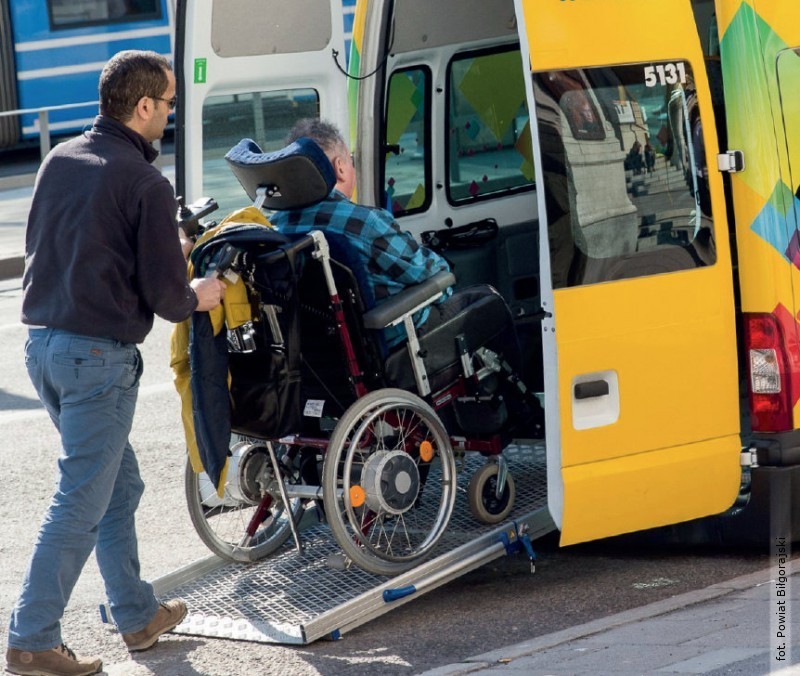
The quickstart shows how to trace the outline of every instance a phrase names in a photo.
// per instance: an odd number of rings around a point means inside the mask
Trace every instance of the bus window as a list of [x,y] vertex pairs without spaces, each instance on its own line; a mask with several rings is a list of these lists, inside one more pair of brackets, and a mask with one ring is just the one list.
[[430,71],[426,68],[414,68],[394,72],[389,82],[386,116],[386,151],[384,167],[384,188],[387,207],[396,217],[424,211],[429,207],[431,199],[430,176],[430,159],[427,151],[430,146],[429,124],[430,108]]
[[520,53],[518,48],[499,51],[472,52],[456,55],[449,65],[447,77],[448,105],[447,118],[448,200],[455,205],[532,188],[534,183],[534,171],[532,158],[529,119]]
[[103,23],[135,21],[146,19],[160,18],[161,14],[160,0],[47,0],[48,8],[52,29],[67,28]]
[[676,271],[712,264],[716,259],[702,127],[695,96],[691,66],[685,61],[676,61],[565,71],[534,73],[534,95],[536,100],[554,289]]
[[203,108],[203,194],[214,196],[223,213],[248,205],[249,201],[241,187],[230,171],[223,156],[243,138],[253,139],[265,153],[283,148],[286,135],[300,118],[319,117],[319,96],[313,88],[263,92],[253,92],[214,96],[206,98]]

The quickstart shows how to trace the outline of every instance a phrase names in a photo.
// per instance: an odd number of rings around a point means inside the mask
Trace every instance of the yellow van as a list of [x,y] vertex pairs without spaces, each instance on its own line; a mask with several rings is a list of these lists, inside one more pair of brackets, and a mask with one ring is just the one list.
[[720,515],[703,524],[717,535],[736,540],[800,535],[800,380],[797,297],[800,293],[800,231],[793,165],[800,165],[800,4],[778,0],[358,0],[347,65],[339,0],[178,0],[176,47],[180,103],[176,119],[178,193],[190,200],[212,194],[225,212],[242,206],[241,188],[225,166],[223,154],[243,137],[254,138],[264,150],[278,149],[294,120],[318,115],[349,131],[358,170],[358,201],[390,209],[401,227],[449,258],[460,284],[491,283],[512,308],[525,355],[525,379],[544,401],[548,509],[566,544]]

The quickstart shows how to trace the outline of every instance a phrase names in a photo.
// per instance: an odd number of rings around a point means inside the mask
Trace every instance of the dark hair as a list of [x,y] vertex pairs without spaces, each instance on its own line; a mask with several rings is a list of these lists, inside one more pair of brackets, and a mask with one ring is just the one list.
[[134,109],[143,96],[158,97],[164,93],[169,83],[167,72],[172,70],[169,60],[156,52],[136,50],[125,50],[117,53],[107,62],[100,76],[99,85],[100,113],[124,122],[131,119]]
[[347,144],[338,128],[331,123],[317,118],[305,118],[298,121],[291,130],[284,143],[288,145],[301,137],[308,137],[318,144],[330,159],[339,153],[341,147],[347,148]]

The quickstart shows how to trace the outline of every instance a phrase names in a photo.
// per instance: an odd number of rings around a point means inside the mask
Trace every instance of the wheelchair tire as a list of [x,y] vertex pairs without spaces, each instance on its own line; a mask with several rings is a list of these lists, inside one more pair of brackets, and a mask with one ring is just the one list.
[[467,494],[470,511],[477,520],[487,524],[495,524],[504,520],[509,514],[513,508],[515,499],[515,486],[511,473],[507,474],[505,487],[501,496],[497,499],[496,492],[497,478],[499,471],[498,464],[489,461],[473,474],[468,485]]
[[323,496],[326,515],[333,535],[347,558],[366,571],[381,575],[395,575],[409,570],[429,556],[447,527],[456,497],[456,466],[448,434],[434,410],[418,396],[400,389],[382,389],[367,394],[349,407],[337,424],[327,449],[323,469]]
[[[212,552],[223,559],[238,562],[251,562],[263,559],[281,547],[291,537],[291,529],[280,499],[277,495],[267,516],[247,545],[242,544],[248,524],[258,508],[254,501],[245,501],[232,496],[227,489],[224,498],[219,498],[210,479],[205,472],[196,474],[188,458],[185,473],[185,491],[190,518],[199,537]],[[304,507],[301,500],[295,498],[292,502],[292,510],[296,522]]]

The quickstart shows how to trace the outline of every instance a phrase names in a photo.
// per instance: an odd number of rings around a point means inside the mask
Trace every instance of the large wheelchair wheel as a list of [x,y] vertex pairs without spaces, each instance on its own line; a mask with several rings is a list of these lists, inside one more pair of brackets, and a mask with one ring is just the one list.
[[333,534],[344,553],[352,562],[369,572],[384,575],[395,575],[412,568],[429,555],[447,527],[456,497],[456,468],[448,434],[433,409],[417,396],[399,389],[383,389],[368,394],[352,404],[339,421],[330,440],[323,467],[323,498],[327,519]]
[[[284,544],[291,535],[291,529],[273,472],[267,449],[263,444],[242,441],[232,445],[224,496],[220,498],[211,480],[205,472],[197,474],[188,459],[185,474],[185,490],[189,514],[193,525],[200,538],[211,551],[222,558],[238,562],[250,562],[265,558]],[[303,508],[301,499],[293,499],[290,505],[296,521]]]

